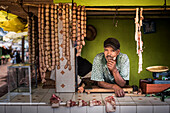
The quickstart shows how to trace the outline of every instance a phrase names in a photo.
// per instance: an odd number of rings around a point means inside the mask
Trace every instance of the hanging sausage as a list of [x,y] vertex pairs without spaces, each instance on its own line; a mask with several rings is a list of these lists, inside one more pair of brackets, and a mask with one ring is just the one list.
[[65,8],[66,10],[66,6],[67,5],[63,4],[62,16],[63,28],[62,27],[63,35],[62,48],[62,53],[63,57],[66,57],[66,53],[65,55],[66,51],[66,12]]
[[40,25],[43,25],[39,23],[41,23],[41,13],[42,15],[41,10],[42,10],[41,5],[39,5],[38,10],[38,26],[39,30],[38,28],[39,32],[39,41],[38,39],[39,47],[39,65],[41,78],[43,78],[42,75],[42,70],[43,66],[42,59],[42,51],[41,44],[42,46],[41,39],[42,35],[41,32],[42,26]]
[[32,22],[30,14],[27,18],[29,24],[28,25],[28,36],[29,50],[29,63],[32,63],[32,59],[31,61],[32,57],[31,52],[32,51],[31,47],[32,49],[32,42],[31,44],[32,40],[31,42],[32,32]]
[[66,51],[65,52],[67,53],[65,53],[67,61],[66,66],[65,64],[65,68],[69,67],[69,70],[71,70],[71,66],[70,55],[70,36],[69,32],[70,34],[69,27],[69,21],[70,23],[69,18],[70,20],[69,15],[70,17],[69,12],[69,6],[70,5],[66,4]]
[[55,27],[55,35],[54,33],[55,37],[54,36],[55,39],[55,54],[56,58],[55,61],[56,61],[57,69],[60,69],[60,59],[59,46],[58,32],[58,8],[56,4],[54,7],[55,12],[54,10],[54,19],[55,25],[54,23]]
[[81,14],[80,16],[81,11],[81,7],[79,4],[77,11],[77,41],[76,39],[77,43],[77,47],[75,48],[77,48],[77,52],[76,56],[80,56],[81,52],[82,45],[81,44]]
[[54,58],[56,58],[55,51],[55,29],[54,16],[54,5],[51,5],[51,47],[52,53],[51,51],[52,57],[52,64],[51,69],[53,70],[55,67],[56,63],[56,59]]
[[45,14],[45,56],[46,54],[45,58],[46,62],[45,60],[46,64],[46,68],[47,67],[50,72],[51,70],[51,59],[50,50],[51,52],[50,43],[50,24],[49,19],[50,21],[49,16],[49,5],[46,5]]
[[84,37],[85,31],[84,32],[85,28],[83,27],[85,27],[84,23],[85,17],[85,6],[82,6],[81,9],[81,45],[83,45],[84,47],[85,43],[84,39],[85,35]]
[[45,24],[44,26],[45,22],[44,19],[45,21],[44,15],[45,17],[44,12],[44,5],[42,5],[41,14],[41,24],[40,22],[41,26],[41,38],[40,36],[41,43],[39,44],[41,44],[42,58],[41,57],[42,61],[42,72],[46,72],[47,69],[45,63],[45,39],[44,41],[45,34],[44,36],[45,32]]
[[76,20],[77,17],[76,14],[77,4],[75,3],[74,2],[73,7],[72,11],[73,9],[72,14],[72,35],[73,45],[75,45],[77,34],[76,35],[77,31],[76,28],[77,30],[76,25],[77,18]]
[[[39,5],[38,10],[38,31],[36,34],[36,20],[32,18],[29,18],[30,23],[28,27],[28,34],[31,38],[29,40],[30,48],[29,52],[30,58],[31,58],[30,63],[36,63],[37,59],[36,54],[37,49],[37,44],[35,43],[37,39],[37,33],[39,33],[39,40],[38,38],[39,47],[38,45],[39,51],[39,68],[41,75],[42,81],[45,82],[45,75],[48,69],[48,71],[54,70],[57,65],[57,69],[60,69],[60,58],[59,41],[59,37],[61,34],[62,38],[62,45],[61,43],[62,51],[62,57],[66,59],[66,63],[64,67],[66,69],[67,67],[70,71],[71,69],[71,53],[70,55],[71,47],[71,39],[73,43],[73,46],[77,46],[77,55],[78,57],[81,53],[82,46],[86,45],[85,44],[84,38],[86,35],[86,15],[85,6],[78,6],[78,8],[76,3],[73,3],[73,7],[72,5],[59,3],[59,5]],[[59,29],[62,28],[62,30]]]

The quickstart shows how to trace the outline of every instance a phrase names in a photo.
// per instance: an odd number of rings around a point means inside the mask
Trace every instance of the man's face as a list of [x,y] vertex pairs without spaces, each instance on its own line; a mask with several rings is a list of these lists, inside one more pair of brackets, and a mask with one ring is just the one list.
[[107,62],[110,60],[116,60],[117,55],[119,55],[120,51],[120,49],[114,50],[112,47],[108,46],[104,48],[104,54]]

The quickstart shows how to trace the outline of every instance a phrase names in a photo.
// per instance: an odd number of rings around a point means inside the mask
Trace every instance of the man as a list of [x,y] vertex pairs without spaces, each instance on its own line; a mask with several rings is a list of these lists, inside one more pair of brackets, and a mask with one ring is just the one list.
[[125,95],[123,89],[120,87],[124,87],[126,83],[126,80],[129,80],[129,59],[127,55],[120,52],[120,44],[118,40],[114,38],[109,38],[104,41],[104,53],[101,53],[97,54],[95,58],[94,58],[92,70],[91,80],[97,81],[99,86],[102,87],[112,89],[116,90],[115,91],[116,96],[121,97],[122,97]]

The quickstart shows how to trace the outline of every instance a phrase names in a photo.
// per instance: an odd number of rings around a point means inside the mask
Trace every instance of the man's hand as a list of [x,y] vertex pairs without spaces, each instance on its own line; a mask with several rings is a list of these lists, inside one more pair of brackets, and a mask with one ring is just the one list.
[[124,97],[125,95],[125,94],[122,88],[121,89],[118,85],[114,84],[113,86],[114,92],[115,90],[115,95],[118,97]]
[[79,87],[78,89],[78,93],[83,93],[84,92],[84,88],[83,87]]
[[113,72],[116,68],[116,61],[112,59],[109,59],[107,63],[108,68],[110,72]]
[[98,85],[101,87],[107,88],[110,89],[114,89],[115,93],[116,96],[119,97],[124,97],[125,93],[124,93],[123,89],[116,84],[112,84],[102,81],[98,81]]

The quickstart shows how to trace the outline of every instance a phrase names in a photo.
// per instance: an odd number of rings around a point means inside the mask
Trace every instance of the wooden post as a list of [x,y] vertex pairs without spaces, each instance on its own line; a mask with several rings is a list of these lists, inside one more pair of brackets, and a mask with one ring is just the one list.
[[24,63],[24,48],[25,40],[25,36],[22,36],[22,63]]

